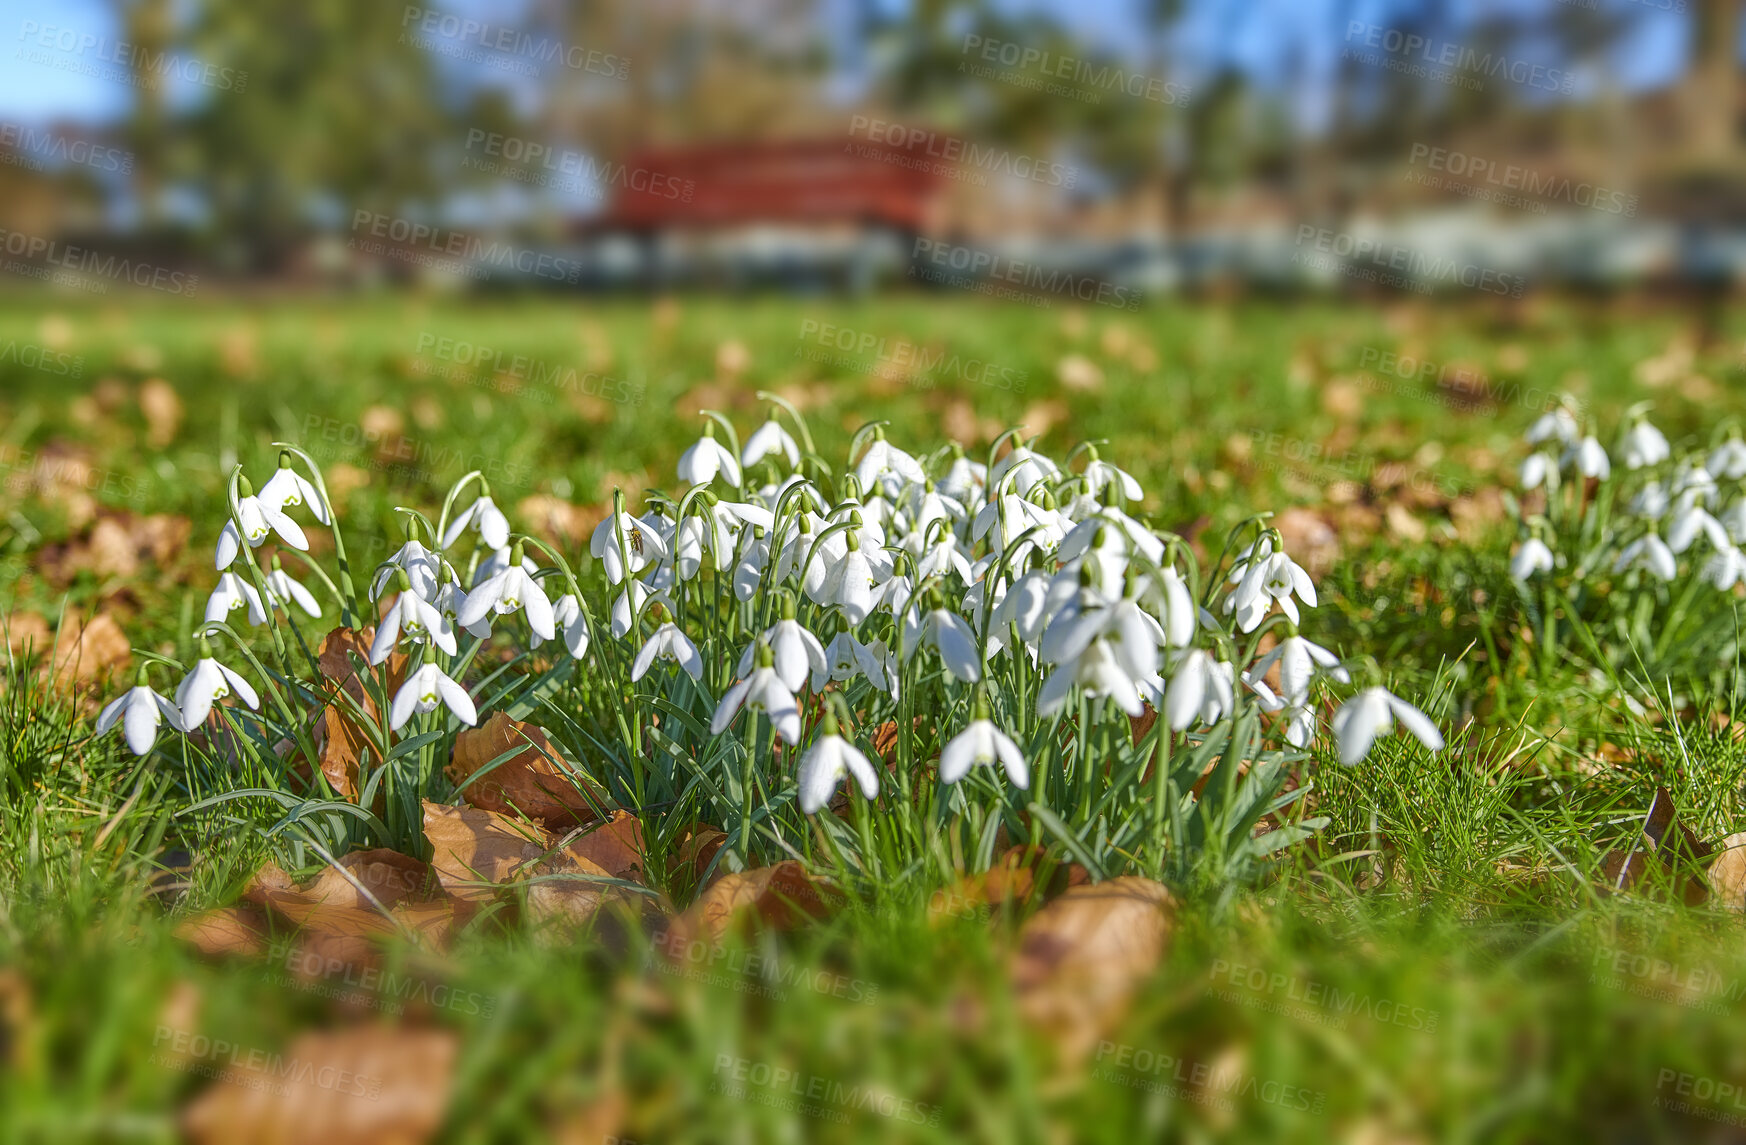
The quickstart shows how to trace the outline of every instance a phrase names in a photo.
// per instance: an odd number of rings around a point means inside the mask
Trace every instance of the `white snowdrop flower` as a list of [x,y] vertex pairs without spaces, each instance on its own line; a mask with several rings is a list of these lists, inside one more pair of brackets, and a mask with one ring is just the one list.
[[799,803],[803,813],[813,814],[826,806],[845,774],[853,774],[867,800],[876,799],[880,786],[877,771],[864,754],[842,737],[835,715],[827,710],[819,735],[800,761],[798,769]]
[[206,722],[215,700],[235,693],[251,711],[259,708],[259,696],[245,678],[210,656],[210,650],[202,639],[202,656],[184,678],[175,694],[175,707],[179,712],[178,727],[185,732],[192,732]]
[[1335,712],[1332,722],[1342,764],[1353,766],[1366,757],[1377,736],[1390,731],[1396,719],[1431,752],[1440,751],[1445,741],[1433,722],[1421,711],[1380,686],[1365,689],[1357,693]]
[[1021,639],[1030,643],[1038,642],[1044,632],[1050,616],[1048,605],[1048,592],[1052,579],[1043,569],[1032,569],[1017,579],[1003,597],[993,615],[993,623],[1003,630],[1010,625],[1016,625]]
[[389,657],[402,637],[415,643],[430,643],[452,656],[457,654],[457,644],[450,620],[433,604],[420,597],[405,584],[382,618],[370,650],[369,663],[379,665]]
[[1529,444],[1535,445],[1553,438],[1566,446],[1575,442],[1580,432],[1577,420],[1568,408],[1560,406],[1544,414],[1531,425],[1525,436]]
[[237,560],[244,539],[251,548],[259,547],[270,534],[276,534],[283,542],[300,551],[308,551],[308,542],[300,526],[277,507],[253,494],[252,489],[246,478],[239,478],[239,496],[236,516],[225,523],[216,547],[215,569],[226,570]]
[[1732,545],[1718,549],[1706,563],[1703,573],[1704,579],[1720,591],[1729,591],[1736,584],[1746,580],[1746,555]]
[[416,714],[425,714],[445,705],[464,725],[472,726],[477,723],[476,707],[466,690],[442,671],[435,663],[426,663],[420,667],[405,681],[392,702],[390,713],[390,729],[397,732]]
[[665,604],[671,604],[664,593],[653,593],[643,581],[631,580],[614,600],[611,609],[611,631],[614,637],[622,639],[631,631],[637,614],[641,612],[647,599],[653,594]]
[[453,520],[439,541],[443,549],[452,548],[470,527],[476,531],[485,545],[493,550],[505,547],[508,543],[510,529],[508,519],[495,504],[489,493],[482,491],[479,497]]
[[799,692],[805,685],[809,674],[822,674],[828,671],[828,663],[823,646],[812,633],[800,625],[793,615],[793,600],[789,598],[784,600],[784,617],[765,631],[761,637],[746,648],[737,667],[737,674],[744,675],[749,671],[757,648],[767,646],[772,653],[774,670],[791,692]]
[[1528,456],[1523,462],[1520,468],[1520,481],[1524,490],[1535,489],[1546,483],[1556,472],[1549,455],[1537,452]]
[[940,781],[949,784],[959,782],[975,765],[992,766],[998,762],[1005,770],[1010,782],[1020,790],[1028,789],[1029,775],[1028,763],[1015,742],[993,723],[990,708],[985,698],[978,697],[972,721],[942,748],[939,769]]
[[745,440],[741,455],[742,465],[748,469],[770,455],[780,453],[791,467],[798,465],[800,458],[798,445],[778,421],[773,412],[770,417]]
[[1553,552],[1543,541],[1536,537],[1528,537],[1523,542],[1510,562],[1510,575],[1515,580],[1524,581],[1543,571],[1551,571],[1554,567],[1555,561]]
[[1308,747],[1314,739],[1316,727],[1314,711],[1307,705],[1292,706],[1284,713],[1285,740],[1294,747],[1301,749]]
[[291,505],[307,505],[312,515],[322,524],[330,523],[329,509],[318,487],[295,471],[288,452],[281,451],[278,469],[263,485],[258,495],[261,503],[281,511]]
[[1260,677],[1276,662],[1280,665],[1280,692],[1289,704],[1301,706],[1307,699],[1312,681],[1318,667],[1331,678],[1342,684],[1351,682],[1349,676],[1336,655],[1324,647],[1300,635],[1291,635],[1282,640],[1256,662],[1252,670],[1253,676]]
[[1186,583],[1175,567],[1167,566],[1145,582],[1141,597],[1142,604],[1147,605],[1162,624],[1165,646],[1172,648],[1186,648],[1192,641],[1197,628],[1198,610]]
[[944,521],[948,527],[953,527],[969,515],[961,502],[939,491],[931,481],[924,485],[911,487],[909,500],[901,520],[905,533],[905,549],[916,556],[930,534],[930,527],[937,521]]
[[1719,517],[1732,540],[1737,543],[1746,542],[1746,496],[1736,499]]
[[1717,551],[1731,547],[1732,543],[1725,526],[1701,506],[1691,503],[1677,510],[1668,521],[1666,541],[1670,551],[1676,554],[1686,552],[1701,531]]
[[[588,650],[590,638],[588,624],[577,597],[573,594],[566,593],[553,604],[554,623],[572,657],[578,659],[583,658]],[[544,642],[537,632],[530,637],[530,648],[537,648]]]
[[795,698],[773,667],[773,654],[768,647],[759,647],[755,655],[756,665],[750,675],[735,684],[725,693],[712,718],[711,734],[719,734],[728,727],[742,707],[762,711],[768,716],[782,740],[791,745],[798,743],[801,732],[801,719]]
[[973,683],[980,679],[980,661],[974,636],[965,619],[942,607],[934,607],[913,620],[905,619],[903,638],[903,659],[907,663],[919,648],[927,644],[935,647],[950,674],[960,681]]
[[891,577],[876,589],[873,599],[873,610],[886,612],[894,617],[902,617],[911,610],[914,587],[910,577],[902,573]]
[[874,587],[880,579],[857,542],[852,541],[848,550],[842,557],[829,565],[818,583],[817,591],[808,595],[817,604],[838,606],[851,623],[858,624],[870,614],[874,605]]
[[1671,452],[1667,439],[1658,429],[1645,420],[1637,420],[1625,434],[1622,450],[1623,459],[1628,469],[1637,469],[1657,464],[1667,459]]
[[409,579],[412,590],[427,599],[434,599],[439,591],[439,582],[444,565],[440,557],[428,550],[414,537],[403,544],[376,573],[372,580],[370,600],[379,600],[394,576],[395,568],[404,571]]
[[1129,716],[1139,716],[1144,708],[1136,677],[1117,659],[1106,640],[1095,639],[1076,660],[1060,664],[1045,683],[1036,703],[1039,716],[1050,717],[1062,709],[1075,685],[1081,687],[1089,698],[1109,697]]
[[825,648],[825,667],[823,672],[814,671],[811,682],[814,691],[821,691],[828,681],[847,682],[859,677],[865,678],[878,690],[897,698],[898,674],[882,641],[863,643],[847,630],[837,634]]
[[750,600],[758,591],[769,562],[770,546],[768,530],[755,528],[742,534],[739,554],[734,567],[732,583],[736,598],[743,602]]
[[1234,707],[1233,673],[1230,664],[1215,660],[1211,654],[1201,649],[1192,649],[1181,657],[1170,679],[1164,700],[1163,712],[1169,727],[1174,731],[1186,730],[1197,719],[1208,725],[1215,723]]
[[700,654],[690,639],[671,621],[662,624],[652,633],[639,651],[633,663],[631,678],[633,682],[641,679],[659,658],[675,661],[694,681],[701,680],[703,664]]
[[1023,445],[1017,445],[996,462],[989,475],[989,480],[992,486],[1011,488],[1022,495],[1038,483],[1052,481],[1059,476],[1059,468],[1053,460]]
[[1144,499],[1143,489],[1135,478],[1124,470],[1102,459],[1092,449],[1090,458],[1085,467],[1083,474],[1086,491],[1093,497],[1099,496],[1106,487],[1112,486],[1118,490],[1126,501],[1136,504]]
[[1593,435],[1585,437],[1578,443],[1567,448],[1561,462],[1564,466],[1574,464],[1577,472],[1586,477],[1604,480],[1610,476],[1610,460],[1605,449]]
[[[669,547],[658,531],[620,508],[597,525],[591,536],[590,551],[594,558],[601,560],[610,583],[617,585],[629,574],[634,575],[653,563],[657,563],[669,556]],[[621,530],[624,538],[623,552],[617,540]]]
[[555,624],[551,603],[525,565],[518,543],[506,567],[469,592],[466,602],[457,614],[457,622],[465,628],[492,614],[507,615],[524,610],[531,630],[544,639],[555,638]]
[[458,613],[466,603],[467,594],[449,574],[453,570],[447,570],[433,602],[451,628],[465,631],[479,639],[489,638],[492,632],[488,615],[471,625],[462,626],[458,622]]
[[706,424],[703,436],[683,453],[677,465],[677,476],[688,485],[707,485],[721,474],[731,486],[739,487],[743,481],[739,462],[728,449],[715,440],[715,424],[711,422]]
[[264,577],[269,599],[274,606],[289,612],[289,605],[294,602],[311,617],[318,618],[323,614],[318,601],[308,589],[285,572],[276,558],[273,567]]
[[1282,550],[1250,563],[1243,579],[1227,600],[1226,611],[1236,611],[1241,631],[1253,632],[1276,601],[1294,624],[1299,622],[1299,612],[1293,594],[1309,607],[1316,607],[1318,598],[1314,586],[1307,573]]
[[1663,581],[1671,580],[1676,574],[1677,566],[1675,556],[1664,541],[1657,534],[1649,533],[1627,545],[1614,562],[1613,571],[1620,572],[1630,568],[1644,568]]
[[138,757],[148,754],[155,742],[159,726],[167,719],[173,729],[182,727],[182,717],[174,704],[150,688],[146,681],[146,674],[143,666],[136,677],[136,685],[104,708],[99,715],[96,725],[97,735],[107,734],[119,720],[123,722],[124,738],[130,750]]
[[207,603],[204,615],[205,622],[228,622],[230,612],[247,605],[249,624],[257,626],[267,623],[268,616],[260,596],[254,586],[232,572],[225,572],[221,576]]
[[882,429],[875,429],[873,437],[856,466],[854,474],[861,490],[873,490],[883,476],[895,477],[899,483],[923,483],[927,479],[919,463],[910,455],[887,441]]
[[986,465],[969,459],[954,443],[954,459],[936,486],[940,493],[968,509],[972,504],[980,500],[988,482]]
[[1670,496],[1661,482],[1649,480],[1635,495],[1629,509],[1633,515],[1649,520],[1659,520],[1667,511],[1671,502]]
[[940,538],[924,552],[919,554],[916,564],[917,578],[943,577],[949,574],[956,574],[961,583],[968,585],[974,580],[969,561],[959,549],[957,537],[949,532],[942,531]]
[[1732,436],[1718,445],[1710,452],[1706,464],[1707,471],[1715,478],[1739,479],[1746,476],[1746,443],[1736,436]]

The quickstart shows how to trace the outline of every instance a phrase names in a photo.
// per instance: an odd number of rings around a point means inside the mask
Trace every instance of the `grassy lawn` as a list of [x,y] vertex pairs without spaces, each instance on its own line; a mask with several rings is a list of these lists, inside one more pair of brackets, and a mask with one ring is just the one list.
[[[1737,890],[1687,903],[1696,860],[1676,853],[1677,827],[1624,894],[1606,856],[1636,846],[1658,800],[1701,845],[1746,829],[1746,742],[1736,736],[1738,593],[1610,577],[1577,605],[1510,581],[1523,431],[1568,392],[1610,444],[1626,407],[1647,400],[1669,440],[1700,447],[1746,408],[1743,331],[1699,347],[1677,308],[1539,298],[1505,308],[1422,302],[1160,303],[1134,313],[911,296],[863,301],[309,299],[0,306],[0,598],[15,633],[0,722],[0,1123],[19,1141],[216,1139],[180,1112],[212,1091],[244,1104],[252,1091],[200,1069],[236,1061],[188,1039],[330,1062],[311,1030],[452,1031],[449,1099],[427,1115],[448,1140],[681,1141],[1725,1141],[1746,1135],[1746,1048],[1737,1036],[1746,976]],[[738,934],[700,962],[654,949],[658,929],[628,924],[561,939],[480,921],[440,953],[392,942],[367,982],[345,969],[303,975],[303,954],[203,957],[186,938],[186,919],[234,899],[275,850],[253,818],[187,810],[216,780],[94,734],[96,710],[130,682],[27,665],[20,639],[107,615],[136,650],[192,661],[231,467],[267,474],[286,440],[322,464],[360,579],[405,539],[396,506],[437,507],[453,481],[479,468],[510,518],[577,558],[616,489],[674,489],[674,466],[714,408],[747,433],[765,417],[764,390],[803,411],[822,455],[840,466],[857,428],[882,419],[892,439],[929,449],[955,438],[977,457],[1006,426],[1023,425],[1057,458],[1085,439],[1140,480],[1149,495],[1136,516],[1186,539],[1204,564],[1242,520],[1269,509],[1321,596],[1306,633],[1359,659],[1434,714],[1450,745],[1436,756],[1393,738],[1348,770],[1322,741],[1290,764],[1321,830],[1241,879],[1177,879],[1168,951],[1116,1013],[1055,1028],[1024,1018],[1007,983],[1018,927],[1045,894],[1006,910],[929,911],[950,870],[975,872],[976,856],[885,866],[822,923]],[[631,809],[657,848],[680,849],[673,807],[655,799]],[[678,910],[695,897],[698,867],[679,862],[655,888]],[[362,1090],[408,1063],[393,1044],[356,1068]],[[1053,846],[1041,876],[1076,856]],[[361,1119],[396,1117],[365,1096]]]

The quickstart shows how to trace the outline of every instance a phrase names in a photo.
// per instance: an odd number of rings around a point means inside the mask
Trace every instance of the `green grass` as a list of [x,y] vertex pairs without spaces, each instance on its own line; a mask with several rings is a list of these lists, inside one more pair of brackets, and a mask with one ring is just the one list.
[[[1168,304],[1137,314],[1079,314],[920,296],[852,303],[679,297],[672,303],[373,299],[107,308],[17,301],[0,311],[0,445],[7,450],[0,599],[8,611],[110,610],[137,647],[188,656],[188,628],[210,587],[216,504],[231,460],[269,467],[272,439],[299,440],[325,465],[380,466],[340,509],[353,531],[397,546],[394,505],[430,504],[479,457],[499,458],[498,501],[543,494],[594,504],[632,476],[665,487],[705,405],[751,423],[758,388],[802,395],[823,454],[840,457],[857,425],[884,417],[898,439],[936,441],[968,418],[1001,426],[1049,416],[1044,442],[1059,454],[1086,437],[1144,482],[1152,521],[1213,539],[1257,509],[1318,506],[1344,530],[1313,628],[1423,696],[1439,680],[1452,749],[1434,758],[1391,741],[1353,772],[1320,761],[1313,809],[1331,824],[1268,881],[1232,896],[1187,887],[1169,957],[1089,1063],[1067,1069],[1017,1018],[1003,986],[1011,922],[926,924],[927,886],[906,882],[814,932],[748,940],[790,974],[825,969],[871,1002],[789,984],[780,1000],[748,993],[744,973],[691,982],[653,968],[640,941],[564,945],[472,934],[438,967],[405,955],[395,981],[438,981],[490,1005],[411,1006],[399,1020],[265,979],[260,963],[204,963],[171,933],[181,914],[231,897],[265,853],[245,835],[203,836],[178,819],[181,777],[145,770],[113,738],[92,739],[89,699],[9,670],[0,726],[0,1122],[18,1140],[173,1140],[176,1110],[209,1083],[150,1060],[166,1023],[273,1052],[303,1029],[391,1019],[455,1028],[463,1046],[444,1136],[462,1140],[534,1140],[579,1106],[616,1091],[628,1101],[617,1135],[635,1141],[937,1140],[1682,1141],[1729,1139],[1734,1103],[1680,1092],[1746,1082],[1737,1018],[1746,984],[1738,915],[1593,890],[1602,853],[1629,836],[1662,785],[1702,840],[1742,829],[1746,748],[1707,718],[1733,709],[1737,672],[1713,661],[1732,609],[1693,612],[1657,650],[1639,647],[1629,623],[1598,632],[1605,657],[1573,638],[1549,656],[1534,647],[1527,604],[1498,592],[1512,526],[1500,516],[1469,526],[1446,494],[1498,485],[1521,456],[1514,443],[1537,411],[1518,401],[1463,412],[1420,383],[1365,388],[1366,349],[1473,367],[1522,393],[1575,390],[1604,420],[1645,395],[1675,440],[1746,410],[1737,337],[1693,366],[1713,384],[1644,391],[1634,369],[1683,333],[1679,314],[1548,301],[1518,310]],[[188,552],[128,580],[81,571],[64,585],[44,572],[44,549],[75,533],[76,505],[11,479],[63,445],[85,452],[101,504],[193,519]],[[1022,394],[946,375],[916,386],[796,355],[819,347],[808,321],[925,345],[1025,374]],[[843,1125],[711,1091],[723,1055],[906,1099],[924,1124],[849,1109]],[[641,403],[610,402],[528,382],[519,394],[430,376],[423,338],[456,338],[542,363],[638,384]],[[175,382],[187,412],[171,442],[150,446],[137,384],[157,375]],[[20,366],[7,343],[61,346],[83,357],[78,378]],[[408,444],[360,445],[375,406],[399,411]],[[1073,353],[1101,367],[1098,389],[1065,389],[1055,367]],[[185,892],[153,869],[165,849],[193,855]],[[717,346],[734,339],[750,353],[743,374],[718,379]],[[1426,529],[1414,542],[1381,523],[1394,502]],[[1196,1068],[1234,1083],[1228,1099],[1200,1100]],[[1668,715],[1666,678],[1694,711]]]

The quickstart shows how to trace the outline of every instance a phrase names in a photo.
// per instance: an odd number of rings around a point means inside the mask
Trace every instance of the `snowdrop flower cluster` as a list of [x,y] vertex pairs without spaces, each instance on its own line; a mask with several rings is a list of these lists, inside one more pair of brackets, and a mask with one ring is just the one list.
[[[638,742],[658,710],[663,735],[701,733],[744,746],[724,757],[747,769],[735,790],[785,793],[807,815],[822,812],[846,778],[870,802],[895,786],[907,798],[910,764],[955,793],[1047,790],[1043,745],[1072,740],[1083,753],[1152,708],[1166,740],[1187,743],[1247,711],[1298,750],[1315,744],[1325,721],[1338,759],[1355,765],[1396,722],[1434,752],[1444,741],[1422,711],[1373,683],[1334,711],[1327,692],[1354,684],[1339,655],[1299,632],[1318,603],[1314,582],[1261,517],[1234,531],[1212,567],[1203,571],[1192,544],[1148,525],[1143,485],[1085,443],[1059,461],[1010,431],[979,462],[957,446],[915,454],[872,425],[857,434],[841,470],[818,458],[803,419],[781,401],[742,445],[728,420],[714,414],[676,463],[677,497],[651,492],[638,514],[619,493],[574,560],[517,530],[477,472],[451,489],[436,521],[404,508],[405,543],[354,587],[318,467],[289,447],[258,494],[239,470],[215,555],[219,576],[197,636],[201,655],[170,702],[141,682],[103,711],[102,730],[123,721],[130,748],[148,753],[163,722],[188,733],[208,722],[222,696],[259,711],[263,694],[211,654],[212,638],[230,635],[279,707],[304,707],[322,687],[286,688],[309,623],[329,617],[326,603],[287,570],[285,558],[307,568],[338,606],[343,624],[367,630],[368,664],[386,687],[391,667],[401,680],[386,701],[384,743],[478,723],[484,703],[474,659],[489,641],[539,652],[526,668],[600,680],[624,735]],[[1558,468],[1598,469],[1568,413],[1549,422],[1539,440],[1564,449]],[[1670,512],[1712,509],[1714,490],[1689,479],[1672,484]],[[271,680],[252,653],[241,621],[270,630],[279,662]],[[333,529],[339,580],[306,555],[314,526]],[[1727,453],[1725,467],[1746,473],[1746,450]],[[898,729],[878,754],[871,751],[880,726]],[[278,552],[264,567],[255,551],[272,537]],[[1638,432],[1633,457],[1653,454],[1649,435]],[[1538,549],[1519,564],[1531,574],[1545,559]],[[1702,517],[1689,530],[1709,537],[1714,517]]]
[[1674,581],[1684,568],[1726,592],[1746,578],[1746,481],[1746,447],[1737,428],[1724,427],[1708,447],[1676,454],[1666,435],[1649,421],[1647,404],[1629,409],[1610,453],[1578,420],[1575,404],[1569,398],[1534,422],[1524,438],[1532,449],[1519,470],[1523,493],[1520,542],[1510,562],[1510,578],[1522,584],[1553,578],[1579,580],[1605,573],[1637,578],[1642,586]]

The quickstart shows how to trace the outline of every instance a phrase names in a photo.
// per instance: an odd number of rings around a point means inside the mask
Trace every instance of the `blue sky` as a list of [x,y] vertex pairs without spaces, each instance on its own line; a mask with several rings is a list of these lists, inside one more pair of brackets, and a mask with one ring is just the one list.
[[[1344,44],[1344,21],[1357,20],[1389,27],[1399,23],[1403,13],[1424,10],[1423,0],[1187,0],[1188,14],[1179,33],[1179,57],[1202,63],[1209,72],[1228,61],[1266,86],[1295,85],[1300,89],[1293,101],[1303,125],[1314,130],[1326,114],[1330,83]],[[35,27],[56,27],[114,40],[118,32],[112,8],[101,0],[8,0],[0,31],[9,46],[0,69],[0,119],[38,124],[52,119],[102,123],[125,115],[133,92],[127,85],[22,58]],[[1635,26],[1608,65],[1620,82],[1631,88],[1659,86],[1677,75],[1686,55],[1686,18],[1634,0],[1596,0],[1599,4],[1632,18]],[[1128,52],[1136,42],[1138,0],[996,0],[1010,12],[1042,11],[1073,27],[1084,39],[1116,52]],[[1561,0],[1446,0],[1443,9],[1460,23],[1493,14],[1541,15]],[[445,9],[489,13],[499,20],[519,6],[480,0],[448,0]],[[201,97],[195,86],[173,80],[168,95],[173,102]],[[908,6],[900,0],[884,0],[880,11],[900,15]],[[47,54],[70,65],[78,57],[51,51]]]

